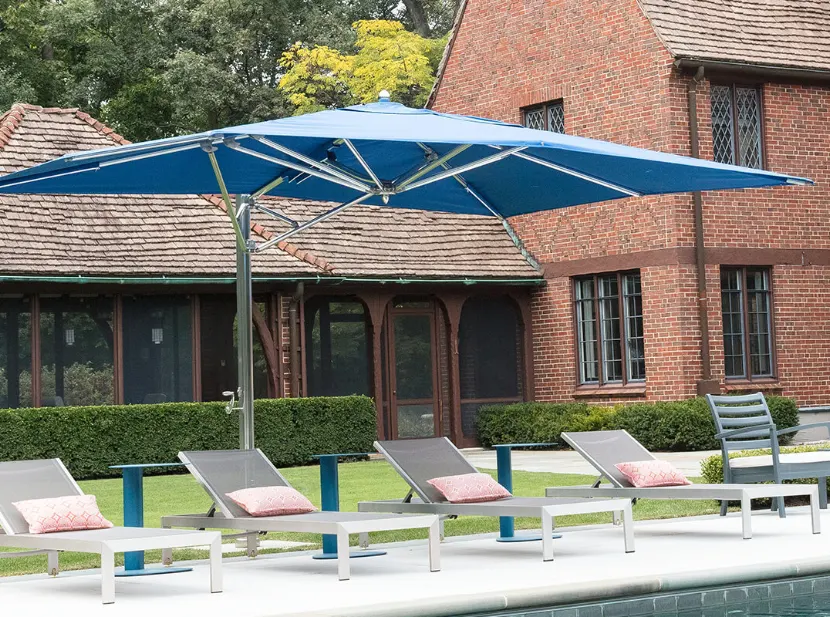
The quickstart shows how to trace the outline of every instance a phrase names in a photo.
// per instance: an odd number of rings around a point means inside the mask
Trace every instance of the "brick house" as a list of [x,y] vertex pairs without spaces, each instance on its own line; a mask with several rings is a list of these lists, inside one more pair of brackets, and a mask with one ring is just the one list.
[[529,251],[543,267],[546,285],[533,290],[535,399],[552,401],[579,399],[591,401],[678,400],[703,392],[767,390],[795,397],[800,405],[830,405],[830,7],[825,0],[759,3],[742,0],[538,0],[467,0],[460,10],[430,103],[435,110],[484,116],[577,135],[810,177],[816,186],[629,199],[513,218],[510,222]]
[[[533,397],[530,290],[544,282],[537,267],[495,218],[357,206],[288,242],[253,257],[256,397],[362,394],[373,396],[378,408],[378,436],[389,438],[444,434],[463,446],[475,442],[475,416],[481,404],[517,401]],[[96,196],[0,195],[0,408],[178,401],[223,400],[223,391],[236,389],[234,240],[220,199],[200,196]],[[71,152],[125,143],[110,129],[78,110],[16,105],[0,118],[0,173],[9,173]],[[273,204],[290,216],[305,218],[332,206],[326,203],[281,200]],[[275,229],[271,218],[252,222],[252,232],[267,240]]]

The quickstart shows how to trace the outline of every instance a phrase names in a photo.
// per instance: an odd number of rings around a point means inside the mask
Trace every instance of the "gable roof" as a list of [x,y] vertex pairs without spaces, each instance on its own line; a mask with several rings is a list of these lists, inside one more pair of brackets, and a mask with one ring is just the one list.
[[830,71],[830,0],[637,0],[661,39],[675,57],[774,67],[783,67],[824,71]]
[[[217,196],[109,195],[79,196],[73,195],[0,195],[0,275],[107,276],[232,276],[236,270],[235,245],[224,203]],[[252,258],[254,276],[297,278],[337,276],[431,278],[541,278],[495,219],[358,206]],[[0,174],[9,173],[72,152],[129,143],[109,128],[77,109],[57,109],[18,104],[0,118]],[[279,200],[278,208],[303,221],[332,204]],[[263,239],[271,239],[275,220],[257,216],[252,223],[252,231]]]

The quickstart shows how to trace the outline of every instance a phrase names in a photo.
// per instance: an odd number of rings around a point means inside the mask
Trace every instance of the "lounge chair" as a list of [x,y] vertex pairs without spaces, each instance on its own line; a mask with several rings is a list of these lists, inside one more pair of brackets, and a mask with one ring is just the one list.
[[[600,477],[593,487],[556,487],[545,490],[548,496],[588,497],[593,496],[600,498],[619,497],[675,500],[679,499],[737,501],[741,503],[743,536],[746,540],[752,537],[751,520],[751,499],[772,498],[782,496],[809,496],[812,516],[812,531],[816,534],[820,533],[818,488],[814,485],[739,484],[696,484],[681,486],[642,488],[635,488],[615,466],[620,463],[653,460],[654,456],[626,431],[622,430],[584,432],[562,432],[562,438],[599,471]],[[612,486],[598,486],[604,477]]]
[[84,495],[80,488],[59,459],[0,462],[0,524],[4,533],[0,535],[0,546],[27,549],[23,552],[9,555],[28,555],[34,552],[47,552],[48,571],[52,576],[58,573],[58,551],[68,551],[101,554],[102,602],[108,604],[115,602],[115,577],[114,554],[124,552],[199,546],[210,545],[210,588],[213,593],[222,591],[221,554],[221,536],[218,532],[173,530],[167,529],[114,527],[107,529],[31,534],[28,524],[12,503],[24,500]]
[[[721,396],[705,395],[718,431],[715,437],[720,440],[722,449],[724,484],[738,483],[773,482],[780,484],[783,480],[818,478],[819,506],[823,509],[827,509],[827,478],[830,474],[830,452],[824,451],[780,454],[778,440],[783,435],[792,434],[805,429],[820,428],[830,429],[830,423],[825,422],[815,423],[777,430],[763,394],[757,393],[739,396]],[[772,454],[764,456],[750,456],[730,458],[730,452],[769,448]],[[780,496],[773,505],[781,517],[785,516],[784,499]],[[726,515],[726,501],[721,503],[721,514]]]
[[474,473],[478,471],[448,439],[441,438],[412,439],[375,442],[375,447],[410,486],[410,491],[402,500],[359,502],[358,509],[362,512],[396,512],[401,513],[436,514],[444,517],[465,515],[500,517],[505,516],[541,518],[543,561],[553,561],[553,520],[554,516],[605,512],[613,513],[615,520],[622,515],[625,552],[634,552],[633,524],[631,502],[627,499],[594,500],[590,499],[563,499],[539,497],[515,497],[479,503],[450,503],[427,481],[438,477]]
[[366,535],[370,532],[423,528],[429,530],[429,562],[431,571],[440,571],[439,536],[439,517],[426,515],[416,516],[383,515],[355,512],[336,512],[322,511],[304,514],[263,517],[252,517],[226,495],[238,489],[271,486],[291,486],[260,450],[251,450],[199,451],[179,452],[179,458],[212,499],[215,504],[210,513],[166,516],[162,518],[162,527],[210,528],[248,532],[249,538],[260,532],[294,532],[337,535],[337,543],[339,580],[350,579],[349,550],[349,534],[360,534],[362,544],[369,542]]

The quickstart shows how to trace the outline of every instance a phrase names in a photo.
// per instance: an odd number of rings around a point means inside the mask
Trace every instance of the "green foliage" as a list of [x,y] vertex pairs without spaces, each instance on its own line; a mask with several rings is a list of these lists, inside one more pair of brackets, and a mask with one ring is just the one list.
[[[37,408],[0,411],[0,461],[60,457],[77,479],[118,476],[108,465],[131,463],[176,462],[179,450],[230,449],[238,447],[238,416],[224,413],[224,403],[166,403],[155,405]],[[305,464],[317,453],[370,451],[376,435],[375,410],[372,400],[363,396],[287,399],[262,399],[255,402],[256,445],[278,466]]]
[[[662,451],[686,451],[719,449],[721,443],[713,437],[716,433],[713,419],[704,398],[697,398],[679,402],[636,403],[611,407],[589,406],[583,403],[524,403],[481,407],[478,420],[479,440],[486,446],[499,443],[534,442],[560,442],[561,431],[580,431],[625,429],[649,450]],[[779,429],[788,428],[798,424],[797,406],[792,399],[769,395],[767,402],[774,421]],[[789,436],[781,441],[788,442]]]
[[430,39],[405,30],[401,22],[385,20],[362,20],[354,23],[356,53],[352,55],[344,54],[327,46],[313,46],[297,43],[282,55],[281,64],[285,71],[278,88],[283,92],[299,114],[359,103],[374,102],[380,90],[388,90],[393,100],[415,107],[424,106],[434,80],[440,58],[446,43],[446,38]]

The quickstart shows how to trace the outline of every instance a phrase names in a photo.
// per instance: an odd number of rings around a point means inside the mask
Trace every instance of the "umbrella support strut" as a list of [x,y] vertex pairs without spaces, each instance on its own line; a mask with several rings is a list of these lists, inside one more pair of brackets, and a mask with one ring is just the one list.
[[250,195],[238,195],[236,199],[236,212],[238,216],[239,230],[242,236],[244,247],[237,244],[237,316],[239,392],[241,408],[240,413],[240,450],[254,449],[254,404],[253,369],[253,323],[252,314],[253,308],[250,239],[251,226],[250,215],[254,203]]

